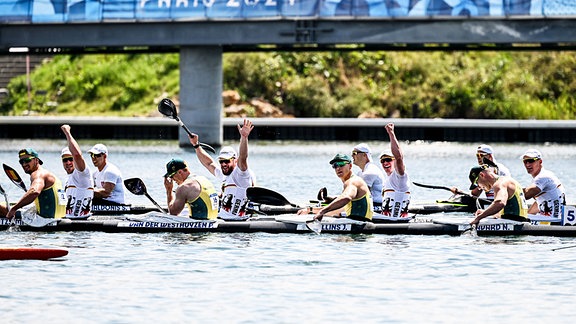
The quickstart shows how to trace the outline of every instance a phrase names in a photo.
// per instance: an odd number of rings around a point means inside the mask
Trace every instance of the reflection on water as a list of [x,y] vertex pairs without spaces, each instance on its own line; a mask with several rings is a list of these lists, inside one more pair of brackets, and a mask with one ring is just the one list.
[[[67,248],[70,253],[60,262],[24,261],[1,261],[0,270],[4,277],[0,293],[2,321],[7,323],[64,322],[134,323],[139,322],[220,322],[243,323],[266,322],[294,323],[307,322],[410,322],[443,323],[467,321],[472,323],[547,320],[565,323],[572,315],[574,249],[551,251],[557,247],[576,244],[573,238],[543,237],[505,237],[369,235],[234,233],[183,234],[179,233],[144,234],[83,232],[57,233],[0,232],[1,246],[38,246]],[[258,184],[279,191],[292,202],[304,202],[315,198],[318,189],[325,186],[331,194],[339,192],[342,185],[327,162],[337,152],[349,152],[355,143],[275,143],[251,141],[249,163],[257,175]],[[408,170],[413,181],[435,185],[468,187],[468,169],[475,164],[475,144],[414,142],[403,144]],[[179,149],[175,143],[133,146],[109,141],[110,160],[121,168],[125,178],[138,177],[143,179],[151,196],[161,204],[166,199],[162,179],[166,162],[175,157],[185,158],[195,172],[209,177],[192,152]],[[23,175],[15,153],[22,147],[36,147],[47,168],[65,177],[58,157],[63,141],[0,141],[0,162],[9,164]],[[556,172],[566,186],[568,201],[574,201],[576,184],[573,168],[576,152],[572,145],[541,145],[546,167]],[[522,144],[495,144],[496,158],[507,166],[523,185],[531,181],[518,157],[527,147]],[[413,201],[426,201],[448,198],[447,191],[412,187]],[[1,174],[0,182],[13,202],[23,193]],[[146,198],[127,194],[130,200],[138,204],[151,204]],[[377,154],[388,143],[369,143]],[[81,142],[82,148],[86,150],[95,143]]]

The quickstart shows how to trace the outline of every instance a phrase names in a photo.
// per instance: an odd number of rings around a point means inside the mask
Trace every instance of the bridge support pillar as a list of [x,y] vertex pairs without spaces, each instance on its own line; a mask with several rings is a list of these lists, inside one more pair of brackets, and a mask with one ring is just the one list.
[[[223,139],[222,106],[222,85],[223,81],[222,62],[222,47],[218,46],[182,47],[180,51],[180,104],[179,116],[183,123],[194,133],[198,134],[201,142],[217,147],[222,145]],[[183,129],[180,129],[179,138],[179,146],[184,147],[191,147],[188,136]]]

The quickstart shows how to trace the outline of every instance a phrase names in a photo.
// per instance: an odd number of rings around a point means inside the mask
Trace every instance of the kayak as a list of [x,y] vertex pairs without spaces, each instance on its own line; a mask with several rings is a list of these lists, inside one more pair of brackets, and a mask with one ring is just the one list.
[[[314,233],[310,225],[313,215],[286,215],[255,217],[245,221],[204,220],[196,220],[185,217],[168,215],[156,212],[140,215],[119,217],[109,216],[95,216],[87,220],[80,220],[60,219],[41,227],[28,226],[17,219],[17,224],[21,231],[51,232],[60,231],[68,232],[83,231],[94,231],[113,233],[156,233],[167,232],[190,233],[215,232],[230,233],[251,233],[256,232],[279,233]],[[364,222],[344,218],[324,217],[317,232],[336,234],[376,234],[399,235],[460,235],[470,230],[470,217],[462,218],[443,216],[443,219],[431,218],[415,218],[408,222],[384,223]],[[576,237],[576,226],[568,226],[552,225],[548,222],[536,221],[532,223],[518,222],[500,219],[484,219],[476,229],[477,235],[522,235]],[[9,227],[10,223],[5,219],[0,219],[0,229]]]
[[463,213],[473,213],[479,208],[485,208],[487,204],[482,201],[478,201],[475,199],[468,196],[460,195],[455,195],[446,200],[436,200],[435,202],[425,203],[417,203],[409,205],[409,212],[413,214],[425,215],[437,213],[450,213],[454,212]]
[[[248,206],[248,211],[254,214],[277,215],[291,213],[295,213],[300,209],[310,206],[323,206],[328,204],[332,198],[327,196],[326,189],[322,188],[318,194],[317,200],[310,200],[306,207],[291,202],[281,194],[273,190],[262,187],[250,187],[245,191],[250,202]],[[446,200],[438,200],[434,202],[417,203],[413,203],[408,206],[408,213],[419,215],[426,215],[438,213],[463,212],[472,213],[476,211],[478,207],[485,208],[486,200],[462,194],[454,195]]]
[[30,259],[39,260],[45,260],[62,257],[67,255],[68,251],[63,249],[47,248],[16,247],[0,247],[0,260],[26,260]]

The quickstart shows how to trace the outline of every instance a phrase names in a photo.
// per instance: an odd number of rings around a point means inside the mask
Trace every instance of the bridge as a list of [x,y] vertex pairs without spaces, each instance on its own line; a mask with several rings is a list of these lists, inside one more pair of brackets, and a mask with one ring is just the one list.
[[[434,50],[574,50],[576,43],[576,0],[0,0],[0,55],[22,53],[34,54],[180,52],[180,118],[196,130],[206,142],[217,145],[222,142],[221,98],[222,86],[222,56],[224,52],[259,51]],[[179,136],[181,146],[189,145],[185,135],[182,131]]]

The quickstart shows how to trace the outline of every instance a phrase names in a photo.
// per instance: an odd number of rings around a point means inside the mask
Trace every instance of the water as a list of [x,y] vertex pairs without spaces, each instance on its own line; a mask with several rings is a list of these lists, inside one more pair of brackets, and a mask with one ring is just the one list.
[[[438,323],[473,322],[568,322],[573,314],[575,249],[551,250],[558,247],[576,244],[576,239],[551,237],[508,237],[294,234],[240,233],[179,234],[175,233],[137,234],[77,232],[73,233],[0,233],[1,246],[65,247],[71,253],[60,261],[0,261],[0,273],[3,279],[0,291],[0,315],[3,323],[69,322],[84,323],[194,322],[262,323],[342,322],[393,323],[415,322]],[[292,202],[301,203],[314,198],[319,188],[326,186],[330,194],[339,192],[342,185],[327,162],[336,153],[349,151],[355,143],[276,143],[251,141],[249,163],[257,174],[258,184],[281,192]],[[469,168],[475,164],[475,146],[470,144],[415,142],[403,145],[407,167],[413,181],[429,184],[467,189]],[[165,163],[173,157],[184,157],[196,173],[209,176],[192,153],[179,149],[175,142],[153,143],[131,143],[109,142],[110,160],[121,168],[125,178],[138,177],[143,179],[151,196],[161,204],[166,204],[162,179]],[[25,176],[17,162],[17,149],[30,146],[38,150],[45,166],[64,179],[64,172],[59,161],[59,152],[65,141],[1,141],[0,162],[10,165]],[[573,169],[576,153],[574,145],[541,145],[545,166],[556,172],[565,185],[569,202],[574,202],[576,183]],[[521,144],[493,144],[497,159],[505,164],[523,185],[531,182],[518,157],[529,147]],[[413,187],[413,202],[448,198],[448,191]],[[21,196],[22,191],[0,174],[0,182],[13,202]],[[145,197],[128,194],[127,199],[136,204],[151,204]],[[383,143],[373,142],[372,149],[383,150]],[[95,143],[81,142],[84,151]]]

